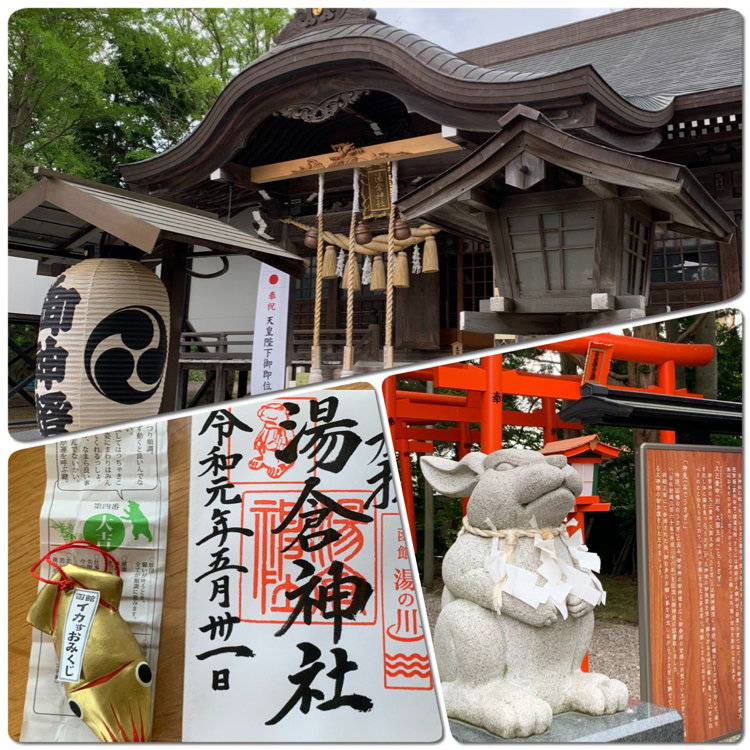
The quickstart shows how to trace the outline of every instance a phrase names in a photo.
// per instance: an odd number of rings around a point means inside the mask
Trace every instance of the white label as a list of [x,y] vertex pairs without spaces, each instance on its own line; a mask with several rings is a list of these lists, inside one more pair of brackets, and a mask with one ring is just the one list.
[[95,590],[80,589],[76,588],[72,593],[69,607],[66,616],[60,654],[60,662],[58,676],[58,681],[76,683],[80,681],[83,658],[94,617],[99,603],[100,592]]
[[250,391],[254,395],[285,389],[285,373],[286,365],[288,301],[289,293],[289,275],[264,264],[261,267],[257,299],[254,331]]

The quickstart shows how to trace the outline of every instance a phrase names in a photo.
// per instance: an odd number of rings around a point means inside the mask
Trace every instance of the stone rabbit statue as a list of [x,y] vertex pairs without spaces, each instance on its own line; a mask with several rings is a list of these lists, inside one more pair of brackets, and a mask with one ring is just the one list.
[[561,456],[520,449],[502,449],[487,455],[473,451],[458,462],[436,457],[422,457],[421,464],[425,479],[440,493],[454,498],[470,494],[463,530],[444,558],[442,572],[445,585],[441,612],[434,633],[435,652],[448,716],[476,725],[504,738],[525,737],[548,730],[553,714],[571,710],[598,716],[625,710],[629,694],[625,685],[602,674],[581,672],[580,664],[590,644],[594,622],[593,607],[606,597],[592,570],[599,570],[598,557],[583,546],[580,530],[570,538],[563,523],[583,485],[577,471]]

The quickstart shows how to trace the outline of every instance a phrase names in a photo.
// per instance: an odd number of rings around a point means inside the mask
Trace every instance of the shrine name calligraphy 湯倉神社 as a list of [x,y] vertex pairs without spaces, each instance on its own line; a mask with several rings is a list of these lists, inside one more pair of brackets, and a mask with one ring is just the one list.
[[193,418],[183,741],[435,741],[442,732],[408,551],[374,392],[345,391],[333,395],[329,392],[219,410]]

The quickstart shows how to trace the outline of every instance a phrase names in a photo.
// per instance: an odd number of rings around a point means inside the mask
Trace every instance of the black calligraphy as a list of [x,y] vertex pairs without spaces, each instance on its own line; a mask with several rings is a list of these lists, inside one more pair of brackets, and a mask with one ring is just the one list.
[[312,686],[321,671],[326,668],[324,662],[320,661],[321,653],[320,649],[312,643],[304,642],[296,645],[303,653],[300,671],[288,677],[289,682],[296,687],[295,692],[283,707],[265,724],[272,725],[279,723],[296,705],[303,714],[309,713],[313,700],[317,701],[316,710],[327,711],[343,707],[348,707],[360,712],[369,712],[374,704],[369,697],[357,693],[344,694],[344,681],[346,674],[358,670],[358,665],[348,658],[347,652],[342,648],[334,648],[329,651],[334,655],[335,666],[325,675],[334,682],[333,693],[326,701],[324,691]]
[[[211,514],[211,527],[205,535],[195,542],[196,546],[211,543],[214,548],[210,553],[210,561],[203,572],[194,579],[197,583],[207,578],[211,586],[208,602],[220,608],[219,614],[209,613],[205,623],[198,628],[200,632],[206,634],[211,641],[217,641],[221,644],[196,655],[197,659],[201,661],[229,655],[238,658],[251,658],[255,653],[245,644],[225,644],[232,636],[235,626],[242,620],[231,611],[230,591],[230,577],[247,571],[247,567],[234,562],[227,543],[230,536],[248,537],[253,535],[253,530],[229,524],[230,510],[223,507],[241,503],[240,493],[229,494],[236,489],[223,473],[236,467],[242,457],[242,453],[229,453],[228,444],[235,430],[249,433],[253,429],[237,418],[228,408],[210,412],[200,431],[201,435],[213,429],[214,444],[199,464],[207,468],[198,476],[212,475],[205,490],[207,498],[205,506],[214,505]],[[222,667],[213,670],[211,685],[212,691],[226,691],[230,689],[230,668]]]

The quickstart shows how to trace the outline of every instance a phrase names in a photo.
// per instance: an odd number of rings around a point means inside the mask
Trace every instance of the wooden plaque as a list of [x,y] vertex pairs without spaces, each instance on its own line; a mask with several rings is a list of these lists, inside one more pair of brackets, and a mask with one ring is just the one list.
[[361,213],[364,220],[383,217],[389,214],[391,204],[390,161],[370,167],[362,167],[360,171],[361,203]]
[[742,455],[741,448],[706,446],[644,444],[640,451],[637,512],[639,560],[639,594],[641,669],[641,696],[645,700],[678,710],[684,717],[686,742],[704,742],[742,731]]

